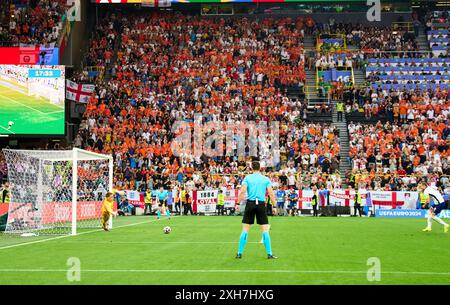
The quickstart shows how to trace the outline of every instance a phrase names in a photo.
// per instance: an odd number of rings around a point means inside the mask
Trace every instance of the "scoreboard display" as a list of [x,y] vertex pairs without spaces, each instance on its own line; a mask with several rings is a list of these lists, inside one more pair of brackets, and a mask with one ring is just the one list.
[[0,65],[0,136],[41,136],[45,135],[54,136],[61,136],[65,134],[65,66],[19,65]]

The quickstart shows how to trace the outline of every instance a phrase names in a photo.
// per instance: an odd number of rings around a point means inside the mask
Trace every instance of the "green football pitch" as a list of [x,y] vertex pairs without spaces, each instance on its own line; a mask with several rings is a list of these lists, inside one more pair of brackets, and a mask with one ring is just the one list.
[[[225,216],[184,216],[156,221],[153,216],[127,216],[116,218],[113,230],[109,232],[97,230],[82,231],[76,236],[53,236],[24,237],[0,236],[0,285],[9,284],[192,284],[450,284],[450,235],[443,232],[442,226],[434,223],[432,232],[425,233],[420,230],[426,225],[425,219],[394,219],[338,217],[334,218],[290,217],[272,217],[270,221],[273,252],[280,259],[268,260],[263,246],[260,242],[261,235],[257,227],[252,228],[243,258],[239,260],[234,258],[241,229],[241,217]],[[69,269],[68,258],[79,259],[81,271],[79,283],[66,280]],[[381,273],[380,281],[368,281],[368,272],[373,266],[369,257],[378,259]],[[163,234],[163,227],[168,225],[173,229],[170,234]]]
[[[47,99],[33,97],[10,88],[4,82],[0,84],[0,134],[6,134],[10,135],[17,134],[33,134],[37,135],[52,134],[50,135],[64,134],[65,113],[63,107],[52,104]],[[15,122],[10,129],[8,124],[11,121]]]

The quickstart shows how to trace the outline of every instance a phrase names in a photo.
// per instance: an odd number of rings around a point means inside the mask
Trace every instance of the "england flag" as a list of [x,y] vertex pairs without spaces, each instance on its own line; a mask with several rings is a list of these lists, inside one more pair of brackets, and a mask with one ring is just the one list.
[[86,103],[88,102],[91,95],[95,88],[96,87],[92,84],[78,84],[72,81],[68,80],[66,82],[66,98],[77,102]]

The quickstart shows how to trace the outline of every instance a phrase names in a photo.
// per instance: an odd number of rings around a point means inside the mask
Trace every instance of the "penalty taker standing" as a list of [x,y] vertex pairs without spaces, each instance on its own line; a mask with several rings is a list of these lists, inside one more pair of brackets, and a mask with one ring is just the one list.
[[242,183],[239,195],[239,203],[247,197],[244,214],[242,222],[243,226],[242,232],[240,236],[238,252],[236,258],[241,258],[248,239],[248,234],[251,226],[254,222],[255,216],[261,229],[263,241],[267,254],[268,259],[276,259],[277,257],[273,255],[271,247],[268,219],[266,211],[266,193],[268,194],[272,202],[276,202],[275,196],[270,179],[260,173],[260,163],[255,161],[252,164],[253,173],[245,177]]
[[[428,232],[432,230],[432,219],[433,219],[440,224],[444,225],[444,232],[447,233],[450,225],[446,223],[441,219],[437,216],[442,210],[446,208],[445,200],[438,190],[429,186],[425,182],[421,182],[418,186],[419,196],[425,196],[426,200],[426,207],[428,204],[429,208],[427,218],[427,227],[422,231]],[[431,196],[434,200],[434,206],[431,206],[430,201]]]

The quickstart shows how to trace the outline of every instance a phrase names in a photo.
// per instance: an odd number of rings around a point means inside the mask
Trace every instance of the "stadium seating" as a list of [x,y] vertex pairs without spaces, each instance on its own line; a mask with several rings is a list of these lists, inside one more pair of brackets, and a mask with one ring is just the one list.
[[436,57],[440,57],[447,56],[450,44],[450,40],[449,33],[450,23],[448,17],[448,12],[444,11],[435,11],[429,16],[427,23],[427,36],[429,43],[430,49],[432,50],[432,54]]
[[444,56],[448,55],[448,50],[450,47],[450,42],[449,31],[447,30],[431,30],[433,31],[428,31],[428,38],[430,47],[432,50],[434,56]]
[[[414,36],[404,29],[393,26],[385,26],[367,25],[351,23],[334,23],[332,24],[319,24],[316,26],[318,34],[333,33],[337,35],[342,34],[346,36],[346,44],[352,46],[357,47],[367,53],[387,51],[382,56],[394,56],[396,52],[401,52],[406,55],[410,52],[418,51],[418,46]],[[390,54],[389,52],[395,52]]]
[[[308,119],[306,102],[287,95],[289,88],[302,89],[305,81],[303,40],[305,31],[303,18],[212,19],[169,12],[135,13],[123,18],[111,14],[101,18],[91,37],[83,66],[111,69],[107,81],[98,78],[94,95],[87,105],[83,120],[74,142],[75,146],[114,155],[116,168],[115,183],[123,188],[141,189],[174,180],[181,182],[194,181],[195,186],[210,186],[220,183],[236,185],[241,181],[240,172],[249,170],[248,158],[202,157],[185,154],[175,157],[169,144],[177,134],[170,129],[175,121],[185,121],[193,125],[195,113],[202,113],[204,122],[226,122],[236,124],[249,120],[280,121],[280,161],[275,168],[285,185],[284,171],[292,165],[295,172],[295,185],[308,186],[312,183],[332,183],[333,187],[341,184],[339,176],[340,142],[338,129],[326,122]],[[312,63],[320,70],[319,74],[324,83],[334,84],[342,78],[347,86],[353,84],[352,69],[367,64],[365,71],[369,87],[355,89],[349,98],[345,97],[347,114],[357,113],[368,122],[383,119],[377,125],[350,125],[350,152],[354,173],[375,173],[399,172],[398,160],[425,143],[426,159],[408,169],[407,174],[430,172],[446,173],[447,169],[448,128],[442,128],[449,114],[447,92],[450,86],[449,58],[418,56],[418,45],[413,34],[395,26],[366,26],[359,24],[316,24],[312,32],[315,38],[322,34],[322,43],[350,45],[361,50],[329,54],[318,52]],[[383,163],[377,167],[377,159],[384,154],[377,147],[384,143],[365,142],[375,137],[379,140],[393,137],[390,153],[396,161]],[[448,38],[448,30],[432,28],[427,32],[430,43],[444,45]],[[77,83],[91,82],[93,75],[85,70],[73,77]],[[402,135],[426,128],[433,130],[428,137],[425,132],[414,139],[405,139]],[[439,164],[434,167],[435,146],[441,151]],[[362,160],[376,158],[373,169]],[[9,41],[26,39],[18,34]],[[60,3],[48,9],[58,10]]]
[[[62,28],[62,22],[65,17],[65,13],[68,7],[66,0],[59,0],[49,1],[39,0],[33,8],[28,1],[20,1],[16,0],[11,3],[15,9],[9,13],[5,13],[3,16],[2,24],[8,24],[8,27],[0,29],[0,41],[3,46],[17,46],[20,44],[25,44],[44,45],[56,43]],[[4,12],[8,12],[9,7],[4,6]]]
[[[354,173],[362,175],[371,176],[371,180],[365,180],[370,184],[376,178],[375,174],[382,176],[386,174],[391,178],[396,176],[417,175],[417,177],[426,177],[430,175],[450,175],[449,160],[450,129],[446,124],[449,113],[449,101],[441,97],[440,101],[434,98],[427,102],[411,98],[411,102],[404,100],[393,105],[393,109],[398,112],[394,116],[398,119],[399,112],[405,114],[403,120],[383,123],[379,122],[375,125],[349,124],[350,144],[349,155],[351,159]],[[398,182],[381,184],[377,186],[381,188],[389,184],[389,188],[401,188],[403,181],[409,181],[410,177],[403,177]],[[421,94],[414,96],[417,98]]]
[[378,59],[373,58],[368,60],[368,65],[366,69],[366,75],[368,80],[373,88],[391,89],[426,89],[430,88],[434,90],[438,87],[442,89],[449,88],[450,76],[450,71],[449,63],[447,58],[400,58]]
[[100,66],[104,67],[110,63],[113,54],[114,44],[118,35],[117,28],[118,27],[117,20],[114,14],[104,18],[102,21],[97,27],[89,43],[89,49],[88,53],[86,57],[85,66]]
[[[163,183],[170,177],[179,177],[180,181],[195,179],[196,186],[207,186],[218,182],[236,184],[240,182],[238,172],[250,168],[245,159],[207,158],[176,158],[170,154],[169,144],[173,135],[167,132],[176,118],[192,122],[194,112],[201,112],[206,116],[205,121],[213,121],[222,118],[234,122],[253,117],[242,113],[247,109],[254,109],[261,118],[268,120],[275,118],[281,120],[281,128],[290,131],[281,135],[280,142],[281,161],[278,170],[291,163],[296,171],[303,173],[295,178],[297,184],[323,183],[321,173],[329,173],[334,185],[340,185],[339,172],[339,143],[338,132],[325,122],[320,129],[313,123],[302,123],[297,119],[304,118],[305,103],[287,98],[284,90],[289,86],[301,86],[304,79],[303,56],[300,48],[288,48],[283,46],[302,45],[302,32],[294,33],[288,41],[280,33],[289,33],[293,30],[286,26],[288,19],[266,19],[259,23],[243,20],[223,21],[214,25],[208,20],[197,17],[188,19],[166,13],[149,16],[136,16],[123,24],[121,31],[121,42],[111,81],[97,88],[97,96],[89,103],[78,139],[79,145],[104,153],[114,153],[117,167],[116,183],[129,188],[136,188]],[[350,102],[347,106],[349,112],[362,110],[366,118],[376,118],[381,115],[394,119],[407,130],[410,124],[424,118],[441,123],[430,123],[432,127],[441,126],[447,112],[448,103],[442,98],[443,90],[448,88],[448,64],[445,58],[421,58],[409,56],[380,58],[372,58],[371,50],[398,50],[418,50],[415,40],[406,33],[389,28],[373,28],[355,27],[346,29],[346,34],[359,36],[368,65],[366,72],[372,86],[356,100],[356,107]],[[327,56],[318,54],[316,58],[324,68],[355,65],[353,53]],[[399,116],[397,94],[384,91],[391,89],[398,91],[420,90],[407,96],[411,103],[404,118]],[[354,151],[359,134],[355,133],[351,138],[351,153],[354,169],[360,170],[356,165],[359,156],[367,147]],[[274,47],[270,48],[263,34],[275,24],[280,26],[272,31]],[[213,37],[198,28],[211,25],[217,36]],[[389,44],[381,43],[374,33],[386,36]],[[187,25],[184,30],[171,31],[181,22]],[[281,70],[288,71],[288,78],[280,79]],[[234,42],[230,35],[238,32],[240,39]],[[334,137],[325,142],[322,137],[333,133]],[[260,57],[264,56],[265,63],[258,64]],[[442,162],[440,172],[447,170]],[[446,132],[441,130],[441,142]],[[169,46],[168,37],[175,42]],[[208,45],[215,45],[214,53]],[[218,31],[222,26],[228,31]],[[413,166],[412,175],[418,170]],[[173,67],[168,70],[167,61]],[[385,166],[377,171],[385,172]],[[249,29],[243,34],[241,28]],[[432,94],[429,89],[438,91]],[[326,154],[328,160],[323,164]],[[417,99],[421,104],[415,105]]]
[[319,52],[316,56],[316,68],[318,69],[317,76],[325,82],[335,82],[340,80],[346,84],[353,83],[353,73],[352,69],[353,65],[353,61],[351,56],[344,53],[337,53],[333,54],[321,55]]
[[[96,91],[101,93],[88,104],[78,141],[82,146],[101,152],[115,154],[117,183],[132,189],[165,182],[168,177],[179,177],[183,180],[192,179],[197,173],[196,183],[205,185],[225,180],[239,183],[238,171],[248,169],[245,159],[215,158],[196,159],[191,155],[176,159],[172,154],[169,144],[174,135],[168,132],[176,119],[192,121],[194,112],[203,113],[205,121],[216,121],[220,118],[237,123],[242,120],[261,119],[267,121],[278,120],[282,131],[280,135],[280,148],[281,162],[277,168],[292,163],[295,169],[303,168],[309,179],[318,179],[322,173],[334,173],[339,165],[339,141],[337,131],[328,124],[301,123],[298,119],[304,117],[305,103],[286,97],[287,87],[301,87],[304,80],[304,61],[302,51],[302,31],[288,26],[293,22],[301,22],[289,18],[273,19],[264,19],[259,22],[246,20],[230,20],[217,23],[201,18],[188,18],[165,13],[130,18],[122,26],[121,41],[112,79]],[[207,26],[216,32],[215,36],[202,29]],[[249,110],[256,112],[257,117],[249,114]],[[228,173],[235,177],[224,177]],[[232,38],[237,34],[239,39]]]

